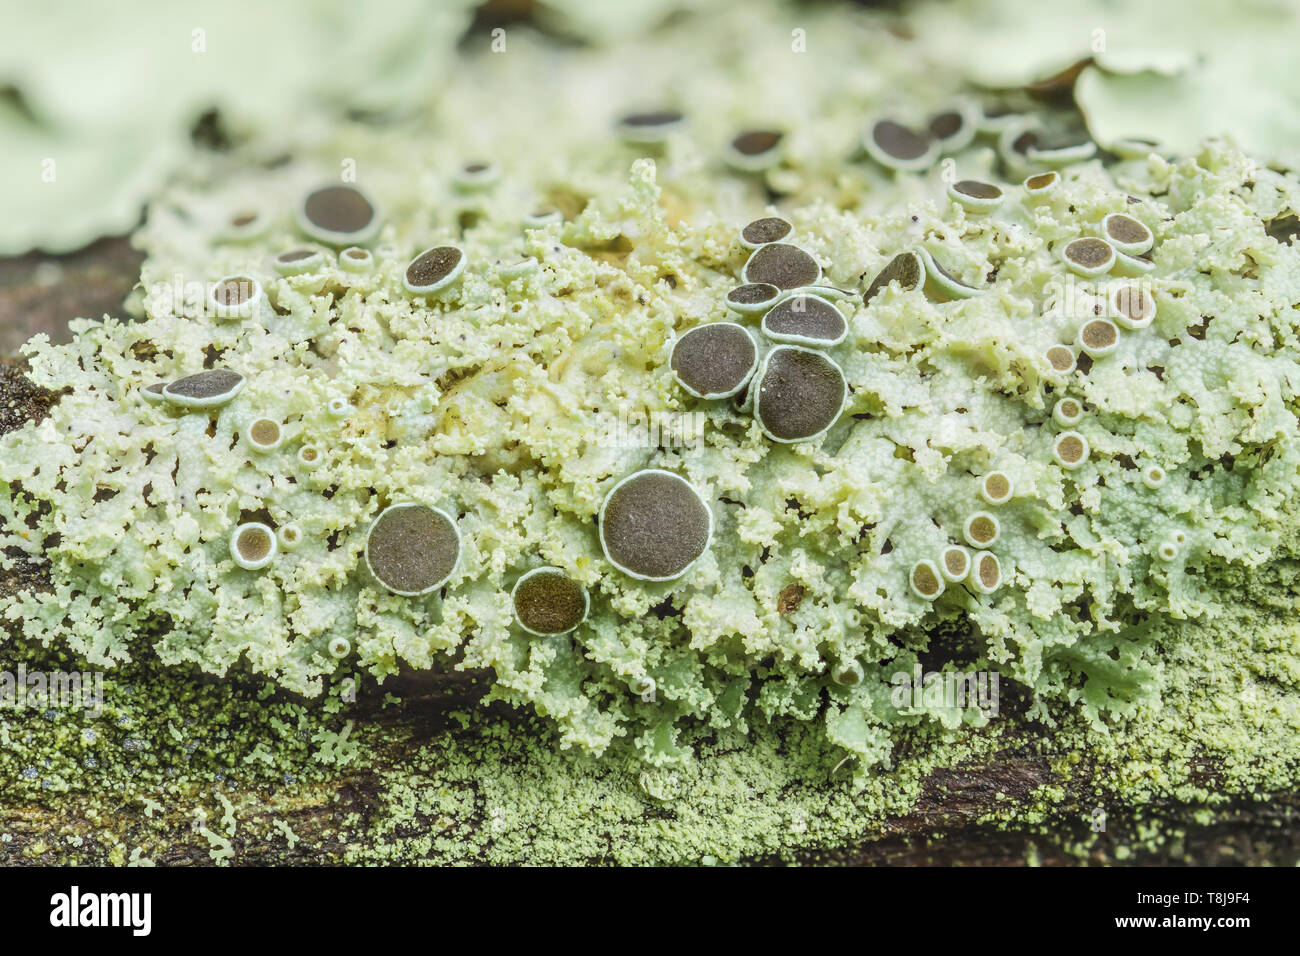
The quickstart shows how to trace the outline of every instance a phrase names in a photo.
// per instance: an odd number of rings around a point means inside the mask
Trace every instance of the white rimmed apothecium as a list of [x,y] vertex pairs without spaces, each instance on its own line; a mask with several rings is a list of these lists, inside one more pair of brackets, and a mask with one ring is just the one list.
[[886,264],[874,278],[863,295],[864,304],[868,304],[881,291],[896,283],[902,292],[911,291],[923,286],[926,276],[925,261],[919,253],[909,251],[897,255]]
[[1112,287],[1108,296],[1111,316],[1117,324],[1128,330],[1138,330],[1148,327],[1155,318],[1157,310],[1156,302],[1151,292],[1142,285],[1131,283],[1118,283]]
[[346,271],[357,273],[367,272],[374,267],[374,255],[369,250],[359,246],[351,246],[340,251],[338,258],[340,267]]
[[1014,493],[1014,486],[1012,480],[1004,471],[992,471],[985,474],[980,481],[978,494],[987,503],[993,505],[1003,504],[1010,500]]
[[623,478],[612,487],[603,500],[599,515],[600,542],[605,556],[615,568],[632,577],[649,581],[670,581],[683,575],[708,549],[713,533],[713,513],[694,486],[678,475],[661,469],[644,469]]
[[529,570],[520,576],[511,592],[511,601],[516,621],[524,631],[537,636],[551,636],[569,633],[585,621],[589,612],[590,603],[587,591],[561,568],[548,566]]
[[865,676],[864,668],[857,660],[849,659],[835,662],[831,665],[829,673],[832,681],[837,685],[849,687],[855,686],[861,683]]
[[262,453],[269,453],[279,448],[283,441],[284,436],[283,429],[278,421],[267,418],[256,418],[245,427],[243,434],[244,440],[252,450]]
[[270,217],[251,207],[237,211],[216,228],[216,237],[229,242],[248,242],[261,237],[265,234],[270,224]]
[[1092,237],[1083,237],[1072,240],[1064,245],[1061,255],[1063,260],[1069,269],[1082,277],[1088,278],[1100,276],[1110,271],[1116,262],[1116,254],[1114,248],[1105,240]]
[[955,102],[931,115],[927,124],[927,132],[940,151],[946,153],[955,153],[969,145],[979,131],[981,116],[977,104],[963,100]]
[[918,132],[892,119],[882,118],[870,124],[863,136],[863,146],[869,156],[882,166],[899,171],[915,172],[927,169],[934,164],[939,154],[938,144],[927,134]]
[[682,112],[672,109],[655,109],[626,114],[617,121],[616,126],[621,140],[631,145],[648,145],[661,144],[685,126],[685,118]]
[[1094,318],[1083,324],[1078,333],[1076,344],[1079,349],[1093,359],[1105,357],[1116,350],[1119,343],[1119,330],[1115,323],[1106,318]]
[[1087,462],[1090,455],[1090,447],[1085,437],[1076,431],[1067,431],[1058,435],[1053,442],[1053,458],[1059,466],[1068,470],[1072,470],[1080,467]]
[[758,366],[759,352],[751,333],[741,325],[730,322],[713,322],[693,328],[678,336],[673,345],[669,360],[669,367],[675,379],[684,390],[695,397],[708,400],[728,398],[736,394],[748,384]]
[[408,264],[403,277],[404,288],[412,294],[425,295],[440,291],[455,282],[462,274],[466,266],[466,255],[458,246],[444,245],[429,248],[420,253]]
[[1005,197],[1002,189],[996,185],[978,180],[965,179],[949,184],[947,191],[950,198],[968,210],[974,212],[987,212],[997,208],[1003,203]]
[[945,582],[939,570],[933,562],[927,559],[916,562],[909,573],[909,584],[913,593],[924,600],[933,600],[940,596],[945,589]]
[[1139,256],[1149,251],[1154,243],[1154,235],[1145,224],[1133,217],[1123,213],[1110,213],[1101,221],[1101,235],[1119,252],[1132,256]]
[[811,440],[823,434],[838,420],[847,397],[847,384],[842,370],[836,362],[819,351],[796,345],[778,345],[766,354],[749,390],[753,395],[753,413],[767,437],[774,441],[788,443]]
[[563,213],[556,209],[550,208],[536,208],[522,217],[522,222],[524,229],[531,229],[544,228],[552,225],[563,224],[565,220]]
[[822,275],[821,266],[810,254],[796,246],[786,243],[773,242],[762,246],[755,250],[745,265],[742,278],[746,284],[764,283],[773,285],[782,290],[790,290],[816,284]]
[[497,184],[501,177],[501,167],[493,162],[475,160],[467,163],[460,167],[453,176],[453,185],[462,192],[475,192],[488,190]]
[[976,555],[967,580],[968,585],[978,593],[990,594],[997,590],[1001,583],[1002,577],[1000,562],[996,555],[990,552],[984,551]]
[[1139,277],[1147,275],[1155,270],[1156,265],[1150,252],[1135,256],[1117,251],[1114,272],[1125,277]]
[[352,415],[356,410],[355,406],[342,397],[334,397],[327,402],[326,409],[328,413],[332,418],[339,419],[346,418]]
[[724,156],[726,163],[736,171],[752,173],[762,172],[779,164],[783,156],[784,134],[775,130],[750,130],[741,133],[734,137],[727,146]]
[[1083,407],[1080,401],[1074,398],[1066,397],[1057,401],[1053,407],[1052,418],[1055,423],[1064,428],[1070,428],[1077,424],[1083,417]]
[[845,340],[848,330],[847,322],[838,308],[820,296],[804,293],[786,297],[766,312],[761,320],[760,329],[767,338],[775,342],[798,344],[816,348],[829,348]]
[[409,597],[426,595],[440,588],[456,571],[461,553],[461,537],[454,520],[444,511],[421,504],[408,502],[391,505],[377,516],[367,532],[364,555],[367,568],[376,582],[395,595]]
[[969,515],[963,524],[963,538],[973,548],[982,549],[991,547],[1000,538],[1000,525],[997,518],[989,512],[983,511],[978,511]]
[[275,532],[268,525],[258,522],[250,522],[238,525],[231,536],[229,548],[232,559],[244,570],[260,570],[268,566],[275,558],[278,552],[278,544]]
[[1027,194],[1032,198],[1036,200],[1044,198],[1050,195],[1055,191],[1061,180],[1060,173],[1053,170],[1041,173],[1033,174],[1025,178],[1022,184]]
[[1063,136],[1054,139],[1041,134],[1025,147],[1025,156],[1032,162],[1051,167],[1064,166],[1091,158],[1097,151],[1096,143],[1083,134]]
[[164,392],[167,384],[166,382],[156,382],[138,389],[141,398],[149,404],[161,404],[166,400]]
[[971,555],[969,550],[962,545],[951,544],[942,550],[938,566],[943,579],[950,583],[957,583],[967,578],[971,565]]
[[292,551],[302,543],[303,535],[300,527],[295,523],[290,522],[279,526],[276,531],[277,540],[281,550]]
[[230,275],[221,278],[212,284],[209,290],[207,303],[212,315],[218,319],[226,320],[256,318],[264,317],[269,311],[269,304],[261,285],[256,279],[246,275]]
[[367,244],[377,233],[382,222],[376,205],[363,191],[351,185],[329,185],[310,191],[302,200],[297,209],[297,224],[303,233],[320,242],[337,247]]
[[279,253],[272,259],[272,266],[277,273],[283,276],[290,276],[319,271],[324,266],[326,259],[324,254],[320,250],[307,247],[294,247]]
[[793,232],[793,225],[782,217],[771,216],[757,219],[752,221],[743,227],[740,232],[740,244],[751,251],[769,243],[782,241],[790,237]]
[[323,462],[324,457],[318,446],[309,443],[301,446],[297,454],[297,460],[304,467],[310,470],[319,466]]
[[1141,476],[1143,484],[1149,489],[1154,490],[1163,486],[1167,479],[1167,473],[1164,468],[1159,465],[1153,464],[1143,466]]
[[1062,345],[1056,345],[1048,348],[1044,353],[1044,359],[1052,371],[1063,375],[1074,371],[1077,365],[1077,357],[1075,353],[1070,347]]
[[162,393],[165,400],[175,406],[187,409],[202,409],[218,407],[232,401],[244,388],[247,379],[241,374],[225,367],[203,371],[183,378],[166,385]]
[[751,315],[765,312],[781,298],[782,290],[769,282],[745,284],[732,289],[725,295],[725,304],[731,310],[741,315]]
[[926,288],[945,298],[970,298],[980,294],[982,290],[963,282],[942,266],[928,250],[919,250],[925,264]]

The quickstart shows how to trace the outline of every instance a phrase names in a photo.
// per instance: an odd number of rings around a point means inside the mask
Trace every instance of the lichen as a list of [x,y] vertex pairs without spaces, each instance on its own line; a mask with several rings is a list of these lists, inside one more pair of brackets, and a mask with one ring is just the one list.
[[[297,837],[349,860],[723,862],[841,844],[914,807],[935,769],[992,758],[1006,739],[1037,728],[1061,783],[1140,804],[1166,796],[1212,801],[1198,762],[1210,754],[1226,793],[1294,786],[1300,649],[1292,622],[1297,521],[1300,247],[1275,240],[1268,225],[1300,211],[1300,184],[1219,140],[1186,157],[1064,162],[1050,191],[1032,196],[999,166],[986,136],[955,150],[956,168],[1002,190],[995,210],[953,201],[944,170],[896,174],[827,146],[881,110],[886,88],[783,75],[802,95],[761,96],[776,83],[763,56],[737,57],[713,98],[650,150],[617,137],[611,116],[570,120],[566,104],[601,75],[618,76],[659,40],[569,65],[539,40],[516,39],[508,63],[470,62],[437,119],[387,128],[354,123],[298,135],[287,163],[201,165],[154,203],[135,241],[147,251],[137,321],[78,320],[69,346],[36,339],[25,350],[34,385],[64,393],[45,418],[0,436],[0,571],[43,570],[0,604],[13,655],[108,668],[111,735],[76,716],[2,718],[0,732],[34,736],[0,763],[24,792],[119,786],[191,817],[214,861],[237,861],[251,839],[293,845],[295,833],[210,789],[219,773],[289,795],[361,774],[373,801],[338,833]],[[811,440],[777,441],[758,401],[703,401],[679,386],[669,362],[677,335],[711,321],[760,322],[728,308],[728,293],[749,280],[782,284],[790,265],[837,296],[847,333],[807,353],[842,370],[848,391],[841,412]],[[645,468],[684,477],[712,512],[707,548],[680,577],[639,579],[608,560],[597,519],[612,487]],[[383,586],[364,553],[376,517],[403,502],[441,511],[460,537],[454,569],[431,589]],[[360,679],[373,700],[398,675],[456,670],[478,674],[486,694],[430,739],[396,743],[351,694]],[[303,247],[296,204],[336,176],[339,155],[382,215],[364,270],[323,249],[278,269],[276,256]],[[1154,313],[1118,293],[1111,275],[1073,276],[1061,250],[1121,211],[1153,233],[1152,272],[1124,281]],[[540,566],[557,568],[589,597],[587,619],[567,633],[538,635],[517,627],[511,593],[520,576]],[[485,102],[537,69],[551,70],[554,101],[502,124],[490,182],[464,179],[479,151],[443,132],[491,124]],[[1000,674],[1004,711],[894,694],[897,677],[929,669]],[[145,398],[147,389],[221,367],[244,377],[222,405],[194,408]],[[728,172],[727,144],[754,125],[753,100],[769,103],[771,128],[797,129],[760,168]],[[761,257],[756,277],[741,227],[776,212],[794,227]],[[456,281],[412,282],[407,270],[424,249],[458,249]],[[254,280],[246,311],[192,311],[225,276]],[[261,525],[277,534],[270,563],[232,560],[234,529]],[[918,116],[965,91],[939,72],[918,95]],[[1046,786],[1014,811],[1034,820],[1065,792]],[[704,424],[674,435],[628,425],[677,418]],[[257,209],[257,234],[230,233],[232,212]],[[897,39],[880,39],[882,69],[902,70]],[[853,49],[849,32],[825,38],[830,62]],[[158,689],[144,702],[123,690],[129,673]],[[280,429],[262,448],[246,439],[257,421]],[[1125,317],[1081,337],[1120,298]],[[952,573],[943,556],[965,542],[966,573]],[[763,30],[761,14],[736,13],[735,30]],[[196,672],[227,679],[187,687]]]

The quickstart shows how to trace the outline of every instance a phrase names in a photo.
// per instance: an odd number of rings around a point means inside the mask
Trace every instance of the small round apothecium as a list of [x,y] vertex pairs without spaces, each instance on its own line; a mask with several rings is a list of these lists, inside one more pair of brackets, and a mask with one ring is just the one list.
[[528,633],[538,636],[549,636],[565,634],[575,629],[586,620],[590,605],[587,591],[561,568],[547,566],[533,569],[520,576],[511,592],[511,601],[517,623]]
[[1081,403],[1075,398],[1066,397],[1058,400],[1053,409],[1052,416],[1054,421],[1059,425],[1065,428],[1070,428],[1077,424],[1083,417],[1083,408]]
[[743,132],[734,137],[728,145],[725,154],[725,160],[732,168],[742,172],[761,172],[777,165],[781,161],[784,136],[780,131],[759,129]]
[[254,278],[244,275],[232,275],[224,277],[213,283],[209,291],[208,303],[213,315],[219,319],[244,319],[258,316],[264,313],[265,296],[260,283]]
[[945,588],[944,579],[933,561],[923,560],[916,563],[912,568],[909,574],[909,585],[914,594],[925,600],[933,600],[941,595]]
[[847,322],[838,308],[822,297],[804,293],[787,297],[767,311],[761,321],[760,327],[763,334],[771,341],[803,345],[815,348],[828,348],[843,342],[848,332]]
[[977,511],[968,516],[963,525],[963,537],[970,546],[979,549],[988,548],[995,544],[1000,535],[1000,525],[997,518],[989,512]]
[[993,505],[1003,504],[1010,500],[1014,492],[1014,487],[1010,477],[1003,471],[991,471],[982,477],[979,487],[979,496],[987,503]]
[[940,573],[947,582],[956,583],[965,579],[969,572],[971,565],[971,555],[969,550],[964,546],[953,544],[944,548],[940,556],[939,567]]
[[1094,318],[1085,323],[1079,331],[1076,343],[1080,350],[1092,358],[1101,358],[1115,351],[1119,343],[1119,331],[1115,323],[1106,318]]
[[1056,345],[1048,348],[1044,354],[1044,358],[1052,371],[1063,375],[1074,371],[1077,365],[1077,358],[1073,350],[1067,346],[1061,345]]
[[1023,187],[1028,195],[1035,200],[1043,198],[1051,194],[1062,180],[1060,174],[1055,171],[1049,171],[1028,176],[1023,182]]
[[241,523],[234,531],[230,540],[230,553],[233,560],[243,569],[253,571],[263,569],[274,560],[278,552],[278,543],[274,530],[265,524],[257,522]]
[[900,171],[922,171],[933,165],[939,154],[938,146],[927,134],[919,133],[891,119],[879,119],[867,129],[863,138],[863,145],[867,153],[877,162],[887,168]]
[[350,246],[339,253],[339,266],[346,271],[358,273],[369,271],[374,265],[374,255],[369,250],[359,246]]
[[755,250],[763,245],[784,240],[791,236],[793,232],[793,227],[791,223],[783,218],[773,216],[754,220],[743,227],[740,233],[740,239],[741,245],[750,250]]
[[1087,462],[1090,454],[1090,447],[1083,435],[1076,431],[1066,431],[1058,435],[1053,444],[1053,457],[1057,464],[1069,471],[1080,467]]
[[1004,194],[1001,188],[993,184],[975,180],[959,180],[949,185],[947,190],[950,198],[968,210],[974,212],[986,212],[998,208],[1004,200]]
[[996,555],[986,551],[978,554],[971,569],[967,583],[976,591],[983,594],[990,594],[997,590],[1001,583],[1002,577],[1000,562]]
[[730,310],[742,315],[758,314],[766,311],[780,299],[781,291],[778,287],[769,283],[750,283],[731,289],[725,297],[725,303]]
[[1101,225],[1102,236],[1118,251],[1131,256],[1137,256],[1147,253],[1154,245],[1154,235],[1146,225],[1133,217],[1123,213],[1111,213],[1104,218]]
[[272,265],[276,272],[285,276],[297,275],[317,271],[325,265],[325,256],[320,250],[304,247],[295,247],[281,252],[273,258]]
[[377,234],[381,220],[375,204],[365,193],[351,185],[330,185],[312,191],[304,197],[297,210],[298,225],[303,233],[320,242],[333,246],[365,245]]
[[1109,272],[1116,262],[1116,251],[1106,240],[1090,237],[1082,237],[1070,241],[1062,248],[1062,257],[1066,265],[1074,272],[1083,277],[1096,277]]
[[408,265],[404,273],[403,282],[404,288],[412,294],[425,295],[439,291],[449,286],[460,277],[466,266],[466,255],[459,247],[447,245],[429,248],[417,255]]
[[762,246],[755,250],[744,267],[743,280],[747,284],[765,283],[773,285],[782,290],[790,290],[815,284],[820,280],[822,273],[821,266],[810,254],[796,246],[786,243],[773,242]]
[[655,109],[625,114],[616,124],[621,140],[631,145],[654,145],[664,143],[675,133],[684,127],[685,117],[680,111],[672,109]]
[[668,581],[682,576],[708,549],[713,533],[713,515],[700,493],[682,477],[662,469],[644,469],[621,479],[606,495],[599,513],[599,531],[603,552],[612,565],[631,577],[651,581]]
[[486,161],[475,160],[465,164],[457,170],[453,180],[455,187],[463,192],[470,192],[483,191],[495,186],[501,177],[501,169],[498,164]]
[[781,345],[774,348],[765,356],[750,388],[754,400],[753,413],[767,437],[774,441],[786,443],[812,440],[827,431],[840,417],[847,395],[847,382],[839,365],[821,352],[796,345]]
[[1154,490],[1163,486],[1167,479],[1167,472],[1161,466],[1154,464],[1147,464],[1142,469],[1142,482],[1148,488]]
[[278,526],[276,533],[277,540],[281,550],[292,551],[302,543],[303,535],[300,527],[293,522]]
[[284,435],[283,430],[279,422],[268,418],[258,418],[249,423],[244,430],[243,436],[245,441],[252,450],[262,453],[269,453],[279,448],[283,441]]
[[830,669],[830,678],[837,685],[849,687],[855,686],[861,683],[865,676],[864,668],[858,661],[851,659],[835,662]]
[[981,290],[962,281],[941,265],[928,250],[923,249],[919,250],[924,260],[927,286],[934,292],[951,299],[970,298],[979,294]]
[[242,374],[226,368],[220,368],[203,371],[171,383],[163,389],[163,396],[170,404],[187,409],[207,409],[221,406],[229,402],[241,392],[247,381]]
[[1155,318],[1157,308],[1155,300],[1150,291],[1139,284],[1131,283],[1119,283],[1110,290],[1109,299],[1110,313],[1116,323],[1127,330],[1138,330],[1148,327]]
[[673,345],[669,360],[669,367],[675,379],[684,390],[698,398],[709,400],[732,397],[748,384],[758,365],[759,352],[750,332],[738,324],[729,322],[713,322],[693,328],[679,336]]
[[877,294],[892,284],[897,283],[900,289],[905,292],[922,287],[926,278],[925,261],[917,252],[905,252],[897,255],[886,264],[871,282],[863,296],[864,304],[869,304]]
[[377,516],[367,533],[364,554],[365,563],[375,581],[393,594],[406,597],[422,596],[437,590],[453,575],[458,565],[461,549],[460,535],[455,523],[443,510],[410,502],[391,505]]

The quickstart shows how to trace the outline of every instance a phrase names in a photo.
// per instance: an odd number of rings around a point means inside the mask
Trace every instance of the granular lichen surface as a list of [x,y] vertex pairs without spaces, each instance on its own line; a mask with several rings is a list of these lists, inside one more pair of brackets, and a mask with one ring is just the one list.
[[[469,61],[461,94],[408,126],[295,129],[291,159],[202,163],[153,203],[135,241],[146,252],[134,320],[77,320],[70,345],[35,339],[24,349],[30,382],[59,396],[43,414],[0,436],[0,572],[24,585],[0,590],[6,660],[106,671],[104,713],[0,713],[0,768],[20,800],[52,793],[106,820],[107,793],[191,818],[214,860],[306,839],[333,860],[722,862],[845,845],[910,812],[934,772],[1027,748],[1049,768],[1054,783],[987,819],[1035,826],[1083,795],[1132,807],[1169,799],[1204,803],[1295,788],[1300,652],[1296,628],[1300,250],[1269,232],[1300,207],[1300,183],[1215,140],[1186,155],[1093,156],[1061,166],[1052,190],[1037,196],[993,135],[977,137],[949,157],[961,176],[1001,184],[996,208],[971,207],[950,196],[947,166],[896,172],[838,142],[884,108],[884,88],[840,89],[816,71],[801,76],[803,100],[773,93],[766,123],[798,131],[771,167],[738,172],[722,158],[770,78],[760,57],[738,59],[689,124],[652,149],[618,139],[611,117],[577,119],[562,139],[543,136],[579,85],[626,68],[591,54],[578,66],[523,38],[510,66]],[[792,225],[777,278],[815,289],[848,329],[834,344],[782,345],[832,371],[840,407],[777,403],[760,362],[749,398],[697,399],[676,382],[668,361],[676,336],[711,321],[745,324],[770,356],[756,317],[727,309],[726,293],[753,278],[742,226],[778,213]],[[647,469],[678,475],[708,508],[680,531],[688,559],[640,576],[601,547],[600,511],[618,482]],[[493,179],[466,178],[483,145],[445,136],[526,69],[554,70],[556,101],[498,132]],[[365,555],[378,516],[399,503],[441,516],[438,570],[407,588]],[[523,573],[554,566],[583,588],[590,606],[577,628],[541,636],[518,626],[510,591]],[[381,221],[373,236],[322,241],[297,204],[343,171]],[[413,675],[473,675],[475,691],[423,735],[391,715],[407,711],[384,685]],[[1062,251],[1121,212],[1150,231],[1150,267],[1130,276]],[[63,859],[152,859],[162,835],[141,828],[68,834],[42,851]],[[919,694],[900,701],[895,678],[920,670],[1000,676],[995,710]],[[271,530],[257,568],[236,561],[230,536],[250,522]],[[294,816],[352,789],[365,797],[298,837]],[[967,92],[939,71],[916,96],[922,113]],[[874,35],[883,75],[909,70],[904,40]],[[959,545],[977,572],[948,581],[942,556]],[[901,254],[924,275],[873,282]],[[257,447],[249,427],[269,419],[281,429],[272,447]],[[826,33],[833,54],[848,55],[857,36]],[[148,390],[207,372],[199,388]],[[772,422],[816,420],[793,438]],[[1114,309],[1149,293],[1153,312]]]

